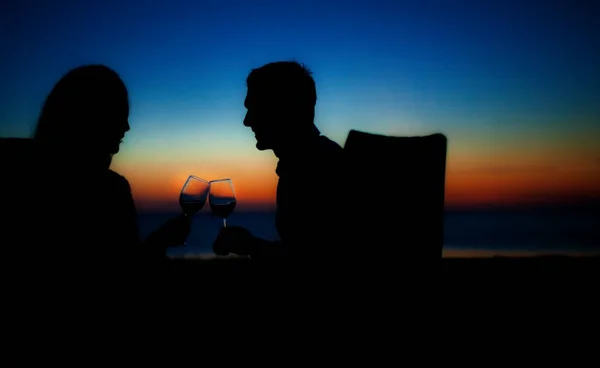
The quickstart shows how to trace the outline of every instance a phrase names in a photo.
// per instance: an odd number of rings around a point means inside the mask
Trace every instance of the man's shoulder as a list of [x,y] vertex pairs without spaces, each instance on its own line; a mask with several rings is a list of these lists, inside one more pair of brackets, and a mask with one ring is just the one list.
[[336,142],[325,136],[320,136],[320,141],[318,150],[311,164],[312,166],[312,170],[321,175],[330,176],[339,174],[337,172],[344,167],[345,157],[343,148]]
[[107,178],[110,184],[123,188],[128,188],[126,189],[130,190],[130,185],[127,179],[122,175],[111,169],[109,169],[107,174]]
[[336,161],[343,158],[343,148],[336,142],[325,136],[320,136],[318,152],[319,159],[323,160],[324,163],[332,160]]
[[308,145],[302,155],[278,161],[276,172],[281,178],[282,175],[295,177],[309,175],[322,175],[331,171],[331,167],[337,167],[339,162],[342,158],[343,149],[339,144],[325,136],[321,135],[316,141],[314,140]]
[[343,151],[343,148],[336,142],[327,137],[327,136],[322,135],[319,137],[320,143],[320,147],[325,150],[333,152],[339,152]]
[[109,178],[113,179],[112,180],[124,182],[128,182],[126,178],[122,175],[115,171],[111,169],[109,169],[107,174]]

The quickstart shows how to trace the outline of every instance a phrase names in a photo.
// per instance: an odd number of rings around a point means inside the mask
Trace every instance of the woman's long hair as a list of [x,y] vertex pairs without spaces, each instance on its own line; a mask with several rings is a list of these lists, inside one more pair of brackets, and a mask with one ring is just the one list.
[[[95,149],[105,137],[101,133],[112,128],[108,126],[100,126],[112,124],[111,119],[99,119],[98,116],[112,116],[116,113],[128,115],[129,110],[128,95],[126,87],[119,75],[109,67],[102,65],[84,65],[71,70],[57,82],[46,99],[39,116],[33,137],[35,141],[57,147],[64,151],[72,150]],[[106,154],[109,161],[111,155]]]

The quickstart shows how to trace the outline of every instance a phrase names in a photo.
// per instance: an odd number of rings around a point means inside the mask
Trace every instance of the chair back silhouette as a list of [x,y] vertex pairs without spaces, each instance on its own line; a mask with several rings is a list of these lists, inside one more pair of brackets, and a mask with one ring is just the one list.
[[13,166],[20,164],[22,160],[30,155],[32,151],[32,147],[34,146],[34,141],[29,138],[5,137],[0,137],[0,158],[2,167]]
[[[31,180],[36,174],[30,165],[34,159],[34,143],[32,139],[24,138],[0,137],[0,214],[3,219],[0,228],[0,242],[3,254],[3,267],[16,267],[15,258],[23,256],[23,243],[32,238],[32,230],[26,226],[28,220],[44,209],[31,208],[23,198],[26,193],[25,185],[32,185]],[[43,178],[38,178],[41,183]]]
[[349,200],[354,204],[349,208],[351,219],[351,232],[354,244],[361,248],[355,250],[390,262],[414,269],[436,265],[441,262],[444,233],[444,204],[447,140],[443,134],[435,134],[424,136],[403,137],[387,136],[351,130],[346,140],[344,148],[349,165],[350,177],[346,179],[352,188]]
[[31,165],[34,159],[34,140],[27,138],[0,137],[0,170],[1,202],[4,207],[8,203],[5,201],[11,201],[16,199],[14,189],[18,189],[23,182],[25,173],[31,172]]

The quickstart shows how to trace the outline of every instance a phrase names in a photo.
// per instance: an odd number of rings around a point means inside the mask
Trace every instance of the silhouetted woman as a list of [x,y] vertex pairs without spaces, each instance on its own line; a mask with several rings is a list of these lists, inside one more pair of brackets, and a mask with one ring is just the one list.
[[103,279],[127,273],[137,273],[140,269],[132,268],[134,264],[160,266],[166,259],[165,251],[168,246],[181,244],[189,232],[189,222],[183,218],[170,220],[144,242],[140,241],[136,212],[129,183],[125,178],[110,169],[112,156],[118,152],[121,141],[130,127],[128,122],[129,112],[128,92],[124,83],[116,72],[104,65],[87,65],[73,69],[60,79],[48,96],[42,109],[33,138],[36,149],[36,170],[31,172],[31,179],[26,185],[28,193],[27,198],[35,225],[30,223],[33,234],[33,247],[46,257],[70,272],[75,269],[82,275]]

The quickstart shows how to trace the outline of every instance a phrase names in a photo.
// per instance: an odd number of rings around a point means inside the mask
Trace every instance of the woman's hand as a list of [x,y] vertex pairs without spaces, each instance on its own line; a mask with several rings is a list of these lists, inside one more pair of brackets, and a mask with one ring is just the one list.
[[168,220],[158,229],[149,235],[146,241],[165,248],[182,245],[188,237],[191,230],[191,221],[192,217],[183,214],[179,216]]

